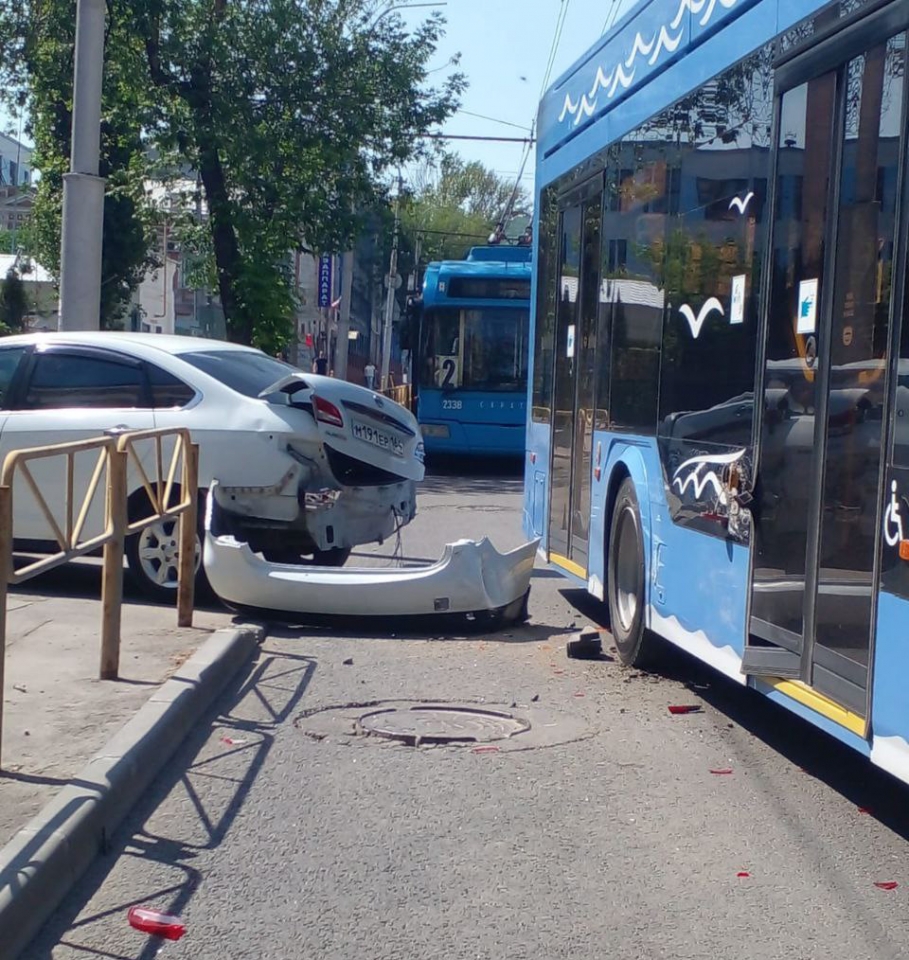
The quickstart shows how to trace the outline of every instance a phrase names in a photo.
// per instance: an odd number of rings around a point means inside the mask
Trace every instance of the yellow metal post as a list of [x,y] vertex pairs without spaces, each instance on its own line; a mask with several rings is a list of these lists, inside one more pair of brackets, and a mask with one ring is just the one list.
[[123,581],[124,544],[128,522],[127,507],[127,454],[111,447],[108,451],[107,513],[111,536],[104,546],[102,586],[102,628],[100,670],[99,675],[101,680],[116,680],[119,675]]
[[180,543],[178,585],[178,627],[191,627],[193,622],[196,538],[198,527],[198,483],[199,449],[198,444],[184,441],[183,497],[188,500],[188,506],[180,515]]
[[7,623],[7,599],[10,569],[12,564],[12,486],[3,484],[0,488],[0,770],[2,766],[3,705],[5,686],[6,625]]

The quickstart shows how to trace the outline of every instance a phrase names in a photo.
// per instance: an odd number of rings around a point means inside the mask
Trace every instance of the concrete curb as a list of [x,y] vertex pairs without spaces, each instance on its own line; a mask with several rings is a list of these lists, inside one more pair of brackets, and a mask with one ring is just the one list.
[[16,834],[0,852],[0,960],[13,960],[27,945],[84,872],[192,728],[252,654],[264,634],[261,627],[244,626],[216,631],[203,645],[110,740],[37,816]]

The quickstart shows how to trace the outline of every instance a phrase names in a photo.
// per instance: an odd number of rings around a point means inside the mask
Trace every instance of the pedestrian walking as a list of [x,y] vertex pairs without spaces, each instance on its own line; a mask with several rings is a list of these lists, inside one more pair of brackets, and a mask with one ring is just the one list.
[[323,376],[328,374],[328,361],[325,356],[324,352],[320,352],[318,356],[313,363],[313,372]]
[[371,390],[375,389],[376,366],[370,361],[366,365],[364,369],[364,375],[367,388]]

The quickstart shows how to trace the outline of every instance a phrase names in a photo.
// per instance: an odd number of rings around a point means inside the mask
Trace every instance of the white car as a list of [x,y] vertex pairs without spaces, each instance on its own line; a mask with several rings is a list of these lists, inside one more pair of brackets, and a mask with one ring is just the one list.
[[[231,518],[234,534],[271,560],[296,562],[310,556],[321,565],[343,565],[354,545],[384,540],[415,516],[416,483],[423,478],[423,445],[416,419],[405,408],[365,388],[336,379],[308,374],[254,349],[225,342],[177,336],[102,332],[12,336],[0,340],[0,462],[13,450],[99,436],[108,431],[186,426],[200,447],[200,500],[213,480],[219,480],[219,502]],[[177,574],[175,522],[169,521],[150,527],[126,541],[129,570],[144,592],[161,600],[174,595]],[[19,549],[46,550],[54,535],[24,484],[17,483],[14,493],[14,536]],[[31,467],[49,504],[65,502],[64,471],[61,462],[43,461]],[[130,475],[131,515],[145,516],[147,499],[138,476]],[[81,467],[83,489],[90,468]]]

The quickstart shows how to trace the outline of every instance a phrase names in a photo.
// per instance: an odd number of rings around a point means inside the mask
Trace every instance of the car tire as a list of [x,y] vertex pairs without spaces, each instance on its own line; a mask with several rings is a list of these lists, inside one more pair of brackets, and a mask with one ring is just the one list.
[[633,481],[626,476],[619,488],[614,507],[610,529],[607,574],[607,595],[612,633],[619,659],[626,666],[641,668],[652,662],[655,656],[656,638],[644,626],[645,593],[645,571],[643,538],[639,506]]
[[[157,602],[175,604],[177,599],[179,547],[179,518],[168,518],[157,522],[125,539],[125,552],[130,578],[138,590],[146,597]],[[200,491],[196,537],[196,554],[194,591],[196,599],[212,595],[202,564],[202,553],[205,493]],[[145,494],[141,493],[131,500],[129,515],[131,519],[140,518],[147,509]],[[174,497],[179,497],[179,490],[175,489]]]

